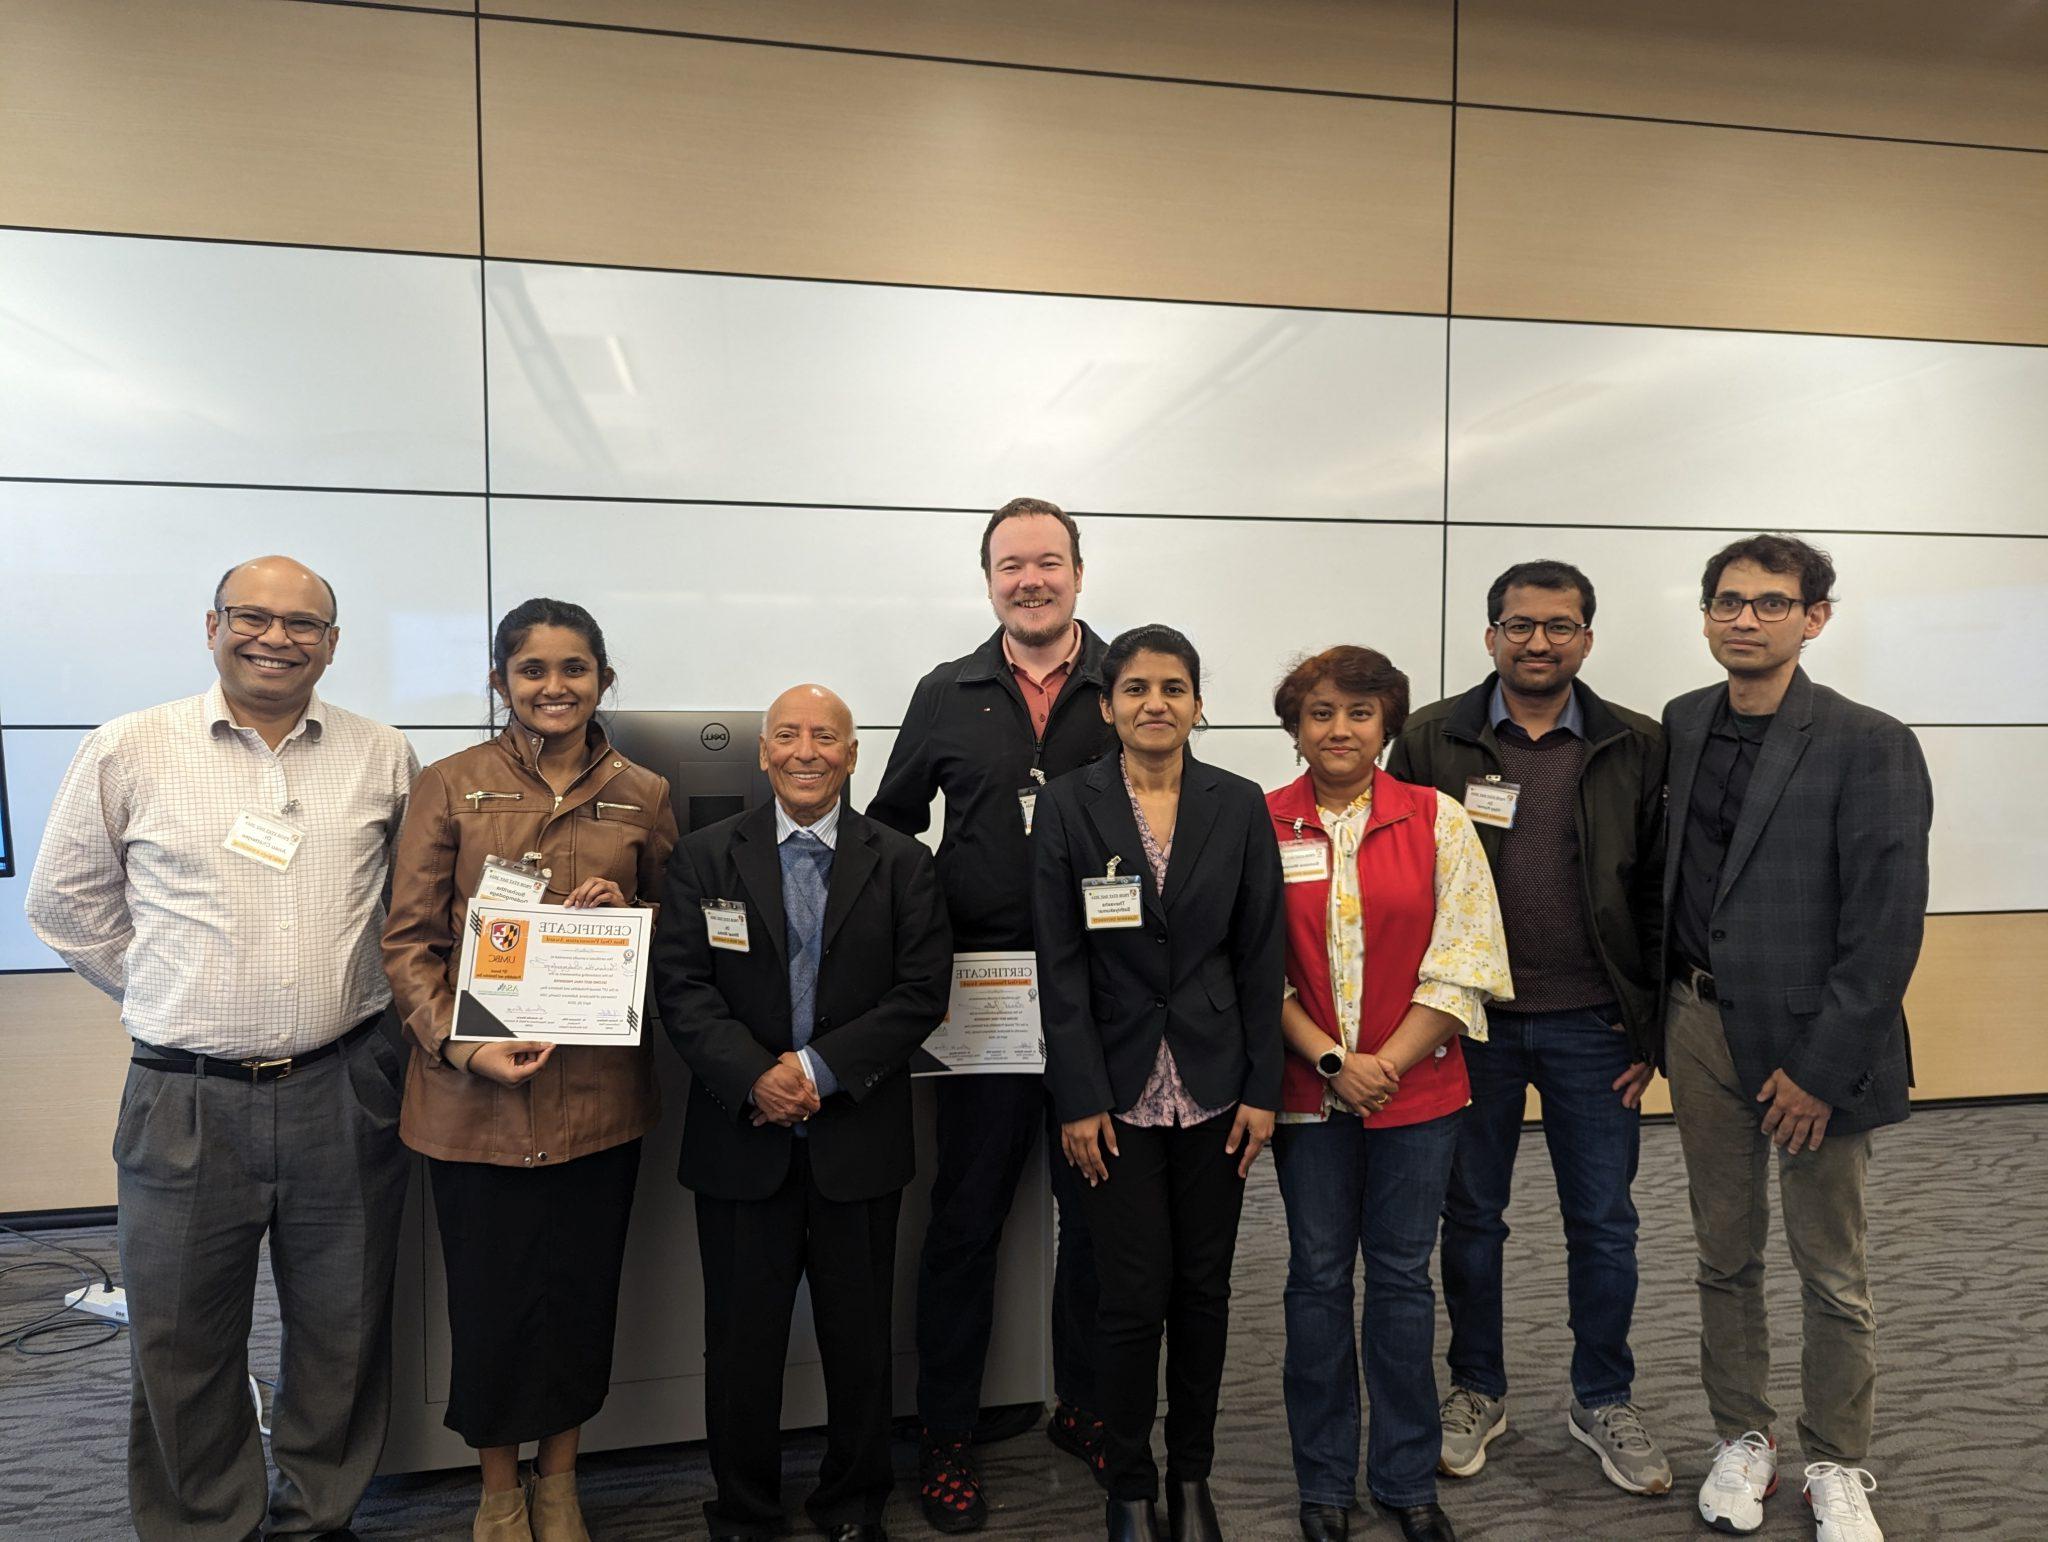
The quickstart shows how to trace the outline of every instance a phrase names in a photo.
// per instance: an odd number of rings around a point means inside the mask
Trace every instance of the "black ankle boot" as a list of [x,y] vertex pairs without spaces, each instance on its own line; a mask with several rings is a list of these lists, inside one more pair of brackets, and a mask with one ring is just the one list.
[[1349,1511],[1333,1505],[1303,1503],[1300,1507],[1300,1526],[1304,1542],[1347,1542],[1349,1534]]
[[1166,1484],[1170,1535],[1172,1542],[1222,1542],[1220,1524],[1207,1480],[1177,1480],[1169,1478]]
[[1456,1534],[1448,1518],[1437,1504],[1432,1503],[1411,1507],[1380,1507],[1397,1520],[1404,1542],[1457,1542]]
[[1160,1542],[1153,1501],[1149,1499],[1118,1500],[1111,1498],[1105,1507],[1107,1542]]

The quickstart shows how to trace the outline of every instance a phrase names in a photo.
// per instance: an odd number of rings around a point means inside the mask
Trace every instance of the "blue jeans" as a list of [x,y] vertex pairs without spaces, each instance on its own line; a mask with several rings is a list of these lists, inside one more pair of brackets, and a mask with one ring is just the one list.
[[1629,1192],[1639,1164],[1639,1114],[1625,1106],[1611,1084],[1632,1062],[1625,1034],[1613,1031],[1618,1009],[1605,1007],[1551,1015],[1489,1010],[1490,1041],[1463,1046],[1473,1100],[1464,1112],[1443,1220],[1442,1268],[1451,1332],[1449,1364],[1453,1384],[1497,1399],[1508,1392],[1503,1340],[1503,1246],[1509,1232],[1505,1218],[1529,1085],[1537,1088],[1565,1232],[1570,1323],[1575,1341],[1570,1375],[1574,1394],[1587,1409],[1624,1402],[1631,1396],[1634,1364],[1628,1341],[1637,1289],[1637,1213]]
[[1353,1259],[1362,1254],[1365,1266],[1364,1375],[1371,1416],[1366,1465],[1368,1489],[1382,1505],[1405,1507],[1434,1502],[1441,1437],[1433,1353],[1434,1299],[1429,1267],[1458,1133],[1459,1115],[1376,1131],[1352,1116],[1277,1127],[1273,1148],[1289,1228],[1290,1254],[1284,1305],[1286,1336],[1283,1388],[1301,1502],[1349,1507],[1355,1500],[1360,1431],[1359,1361],[1353,1304]]

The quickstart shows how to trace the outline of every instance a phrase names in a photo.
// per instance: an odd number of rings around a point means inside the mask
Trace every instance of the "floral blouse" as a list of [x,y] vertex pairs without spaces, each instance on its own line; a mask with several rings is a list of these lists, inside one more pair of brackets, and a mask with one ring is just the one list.
[[[1144,1088],[1130,1109],[1116,1116],[1121,1122],[1140,1127],[1192,1126],[1222,1114],[1226,1108],[1203,1108],[1187,1090],[1167,1043],[1162,1037],[1152,1071]],[[1172,846],[1171,831],[1163,844],[1155,838],[1125,768],[1121,773],[1157,895],[1163,893]]]
[[[1435,800],[1434,924],[1412,1001],[1458,1018],[1466,1036],[1481,1042],[1487,1038],[1485,1001],[1513,999],[1504,933],[1485,855],[1466,811],[1455,799],[1439,794]],[[1347,1051],[1357,1050],[1366,953],[1357,854],[1371,808],[1370,788],[1341,813],[1318,810],[1331,844],[1332,877],[1326,926],[1334,1006]],[[1281,1122],[1315,1123],[1344,1107],[1326,1089],[1322,1114],[1280,1112]]]

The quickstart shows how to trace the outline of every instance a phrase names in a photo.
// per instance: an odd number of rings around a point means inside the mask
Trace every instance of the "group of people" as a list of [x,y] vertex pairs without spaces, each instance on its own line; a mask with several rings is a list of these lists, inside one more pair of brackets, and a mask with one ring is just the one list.
[[[1299,660],[1273,695],[1302,773],[1272,792],[1195,757],[1203,664],[1180,630],[1147,624],[1106,642],[1075,615],[1084,577],[1078,524],[1054,504],[1018,498],[993,514],[980,547],[996,633],[919,681],[867,809],[844,798],[859,752],[852,712],[824,686],[794,685],[768,707],[758,748],[770,801],[680,833],[665,779],[610,744],[598,712],[615,679],[598,621],[574,603],[530,599],[498,623],[488,677],[502,731],[421,771],[400,733],[328,704],[315,689],[340,640],[333,589],[298,561],[260,557],[223,576],[205,623],[219,678],[204,694],[113,720],[82,743],[50,816],[27,899],[36,934],[119,1004],[135,1048],[115,1132],[120,1257],[132,1307],[131,1514],[142,1539],[341,1538],[379,1457],[390,1394],[390,1291],[409,1148],[425,1156],[447,1271],[452,1366],[446,1423],[480,1454],[477,1542],[587,1542],[574,1479],[580,1428],[605,1402],[640,1141],[660,1117],[651,1036],[633,1049],[452,1037],[464,923],[488,868],[516,865],[552,905],[654,907],[652,1005],[691,1074],[678,1177],[694,1193],[703,1282],[710,1535],[727,1540],[779,1533],[782,1374],[797,1286],[809,1279],[828,1402],[827,1450],[805,1510],[834,1539],[880,1538],[891,1482],[892,1301],[899,1201],[916,1168],[908,1064],[945,1013],[956,951],[1033,952],[1046,1073],[937,1077],[930,1216],[917,1271],[919,1508],[940,1533],[981,1529],[990,1501],[973,1452],[1003,1226],[1043,1131],[1058,1211],[1050,1439],[1102,1483],[1110,1539],[1173,1539],[1221,1537],[1211,1490],[1235,1242],[1247,1174],[1270,1144],[1288,1223],[1284,1395],[1305,1539],[1345,1538],[1359,1480],[1409,1539],[1452,1539],[1437,1480],[1477,1475],[1506,1423],[1504,1220],[1529,1088],[1539,1093],[1565,1239],[1573,1348],[1564,1425],[1618,1487],[1662,1495],[1674,1474],[1632,1400],[1639,1100],[1658,1070],[1669,1078],[1698,1239],[1702,1377],[1716,1434],[1697,1505],[1715,1530],[1753,1533],[1779,1480],[1762,1282],[1772,1152],[1803,1305],[1803,1480],[1821,1542],[1879,1542],[1866,1469],[1876,1365],[1862,1202],[1871,1131],[1908,1113],[1904,996],[1922,936],[1931,791],[1911,732],[1811,681],[1799,652],[1829,621],[1834,573],[1824,553],[1785,535],[1738,540],[1707,562],[1700,595],[1707,646],[1727,677],[1647,717],[1603,700],[1577,677],[1593,648],[1594,585],[1568,563],[1519,562],[1486,595],[1487,679],[1411,714],[1407,676],[1371,647],[1339,645]],[[285,1331],[267,1463],[245,1381],[253,1283],[266,1235]],[[1448,1396],[1436,1384],[1431,1258],[1439,1248],[1451,1331]],[[1163,1342],[1165,1476],[1152,1454]],[[939,796],[945,817],[935,856],[920,840]]]

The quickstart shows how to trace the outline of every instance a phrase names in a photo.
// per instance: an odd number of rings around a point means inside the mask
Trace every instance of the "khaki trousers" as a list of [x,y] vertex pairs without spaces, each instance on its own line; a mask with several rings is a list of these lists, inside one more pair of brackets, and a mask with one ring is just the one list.
[[[1701,1376],[1719,1437],[1734,1438],[1751,1429],[1770,1434],[1776,1413],[1768,1395],[1770,1344],[1763,1284],[1770,1205],[1767,1183],[1773,1148],[1760,1123],[1767,1108],[1739,1085],[1717,1006],[1687,983],[1673,983],[1667,997],[1666,1040],[1671,1097],[1685,1160],[1699,1259],[1697,1282],[1701,1319]],[[1867,1280],[1865,1194],[1870,1135],[1828,1133],[1818,1149],[1776,1158],[1786,1238],[1802,1285],[1802,1404],[1798,1430],[1806,1459],[1861,1464],[1869,1450],[1876,1376],[1876,1322]]]

